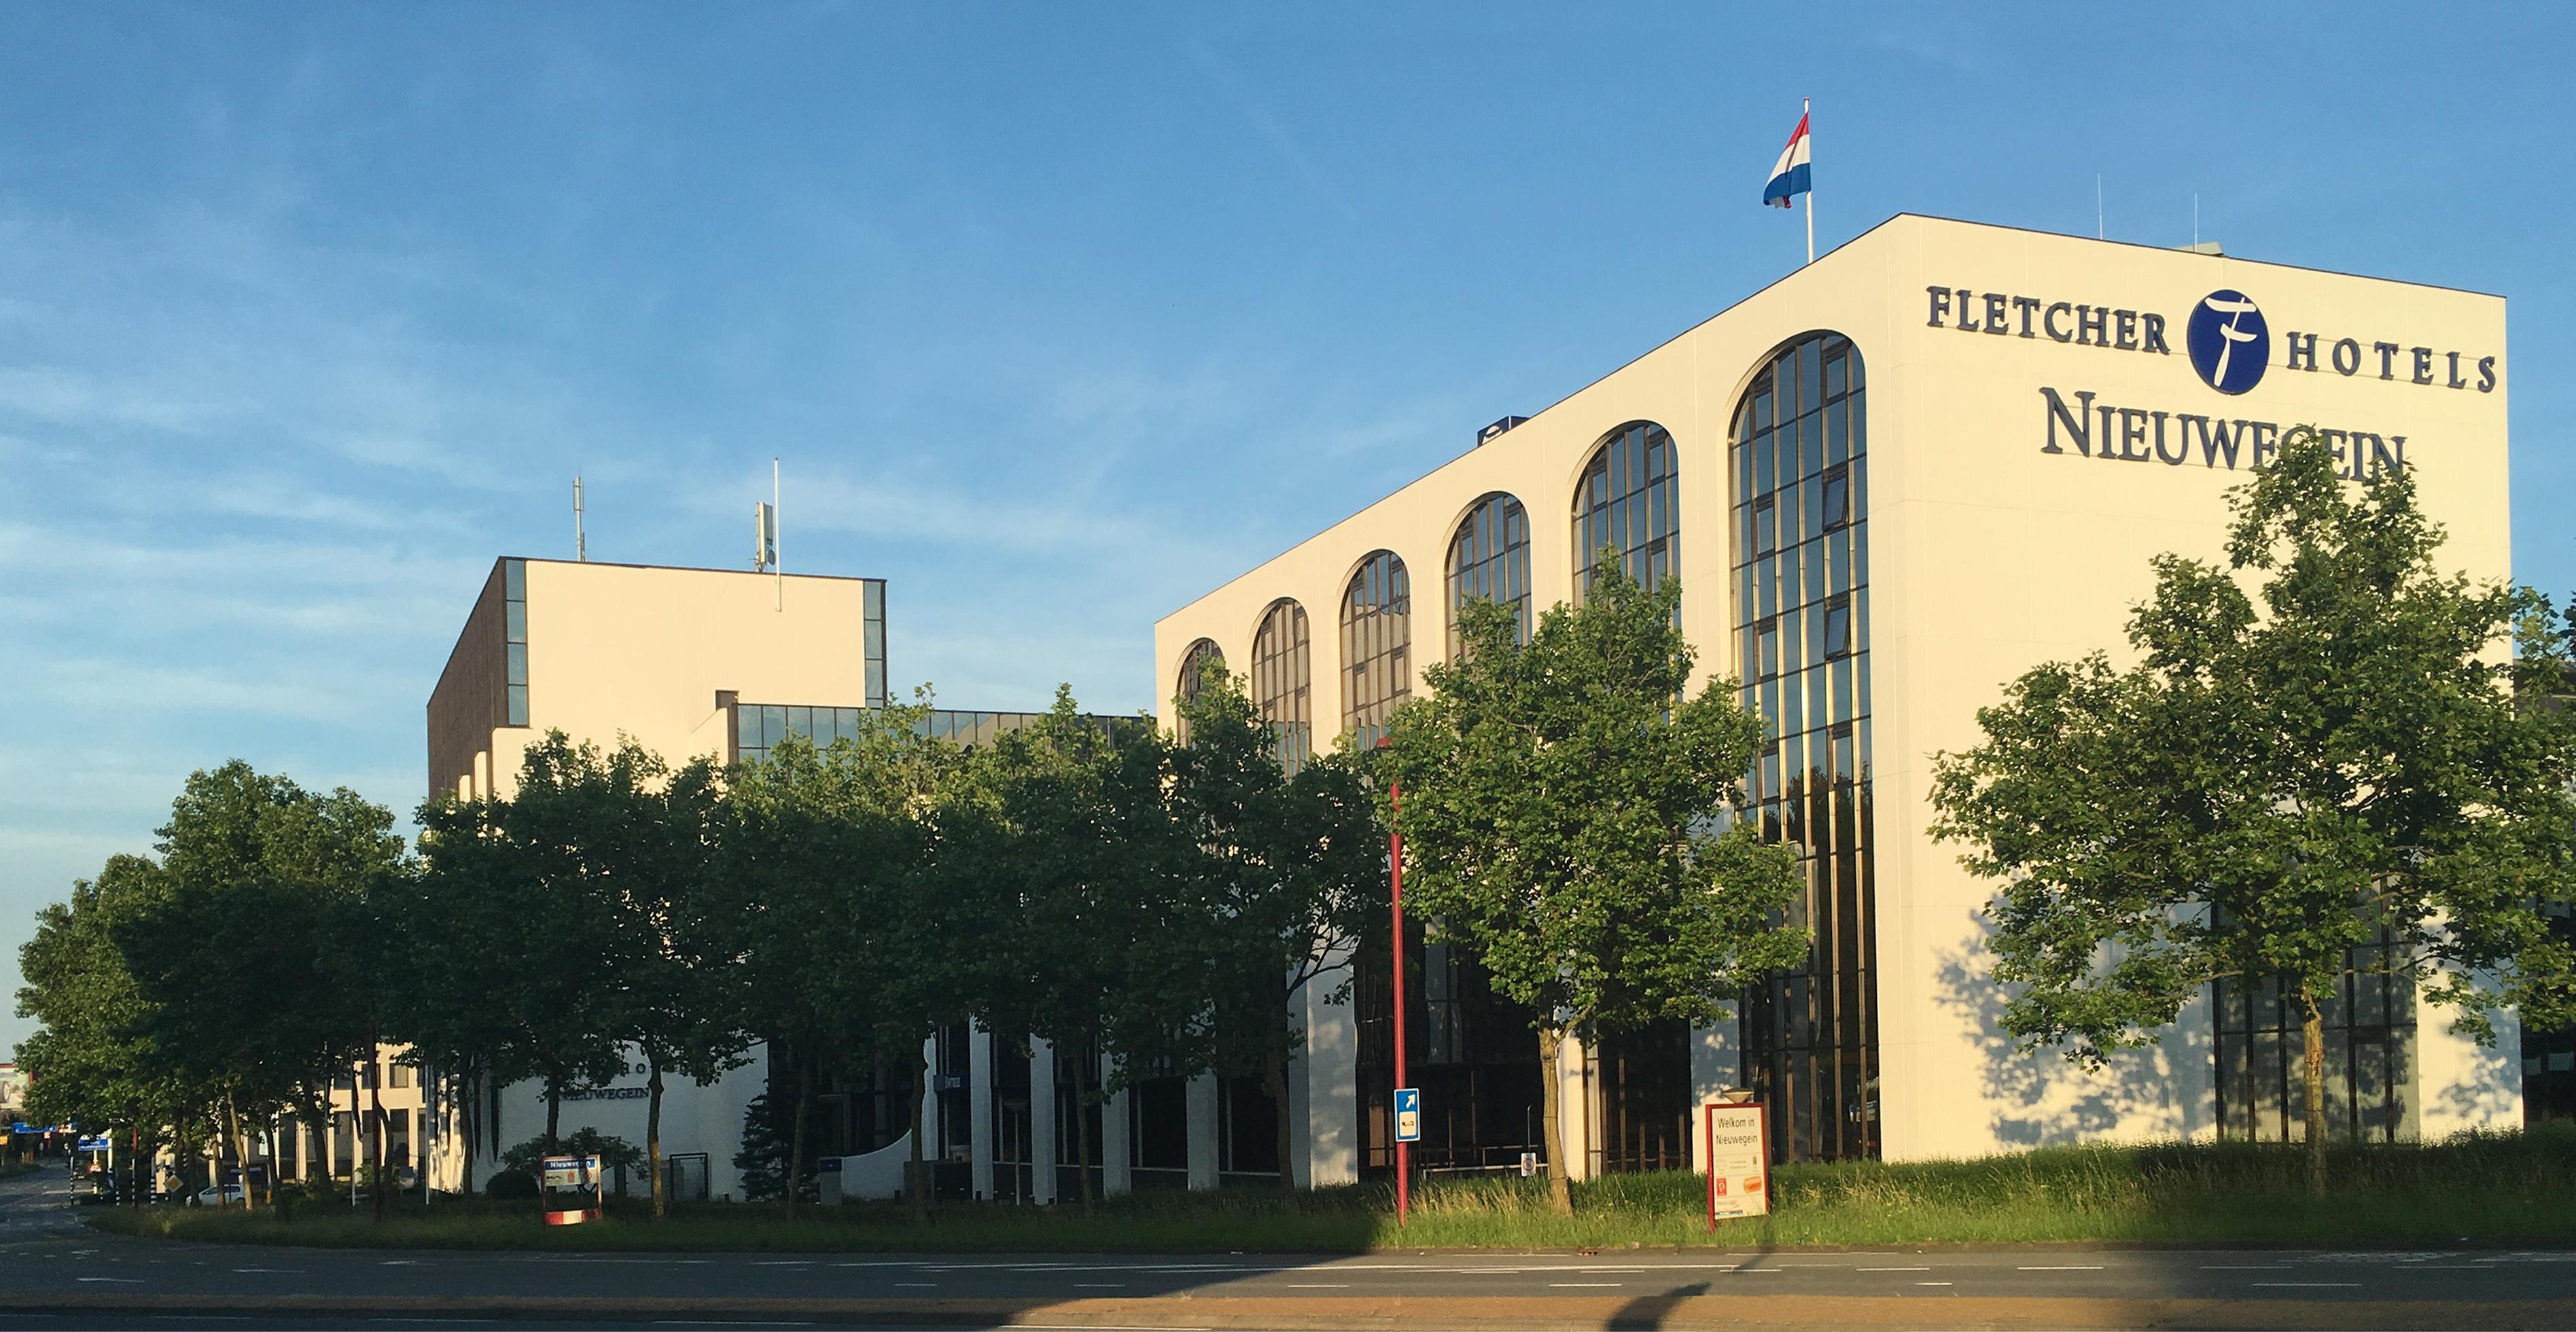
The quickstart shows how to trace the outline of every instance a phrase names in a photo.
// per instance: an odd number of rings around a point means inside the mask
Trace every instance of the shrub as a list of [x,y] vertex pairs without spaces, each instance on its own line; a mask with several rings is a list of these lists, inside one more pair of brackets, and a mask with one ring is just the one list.
[[511,1168],[505,1168],[494,1173],[487,1183],[485,1191],[487,1197],[496,1201],[524,1201],[536,1199],[540,1193],[538,1176],[529,1171]]

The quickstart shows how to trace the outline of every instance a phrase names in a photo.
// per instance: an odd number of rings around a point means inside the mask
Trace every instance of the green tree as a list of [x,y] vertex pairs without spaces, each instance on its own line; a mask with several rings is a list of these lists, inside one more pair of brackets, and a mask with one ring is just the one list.
[[[291,1106],[318,1107],[329,1075],[373,1054],[380,938],[366,907],[376,883],[403,870],[403,847],[389,812],[344,788],[322,795],[237,760],[191,775],[158,836],[165,890],[144,909],[119,921],[111,933],[147,1006],[138,1020],[172,1075],[208,1091],[208,1110],[245,1166],[251,1156],[249,1128]],[[382,1116],[369,1116],[371,1142],[381,1156]]]
[[617,1042],[627,1000],[617,986],[618,898],[611,881],[616,859],[605,847],[608,823],[623,812],[602,798],[605,761],[594,744],[572,742],[562,731],[549,731],[524,757],[515,792],[506,800],[492,802],[492,817],[502,839],[501,872],[487,884],[511,907],[492,946],[505,956],[503,1001],[516,1026],[513,1042],[521,1061],[542,1084],[546,1107],[545,1139],[559,1140],[562,1093],[574,1086],[607,1081],[624,1068]]
[[535,1075],[517,1005],[528,1001],[538,986],[526,970],[536,950],[526,938],[536,900],[522,850],[502,829],[500,802],[440,796],[419,807],[421,870],[415,875],[394,877],[383,884],[376,910],[389,932],[386,1033],[410,1047],[408,1055],[432,1080],[453,1088],[461,1119],[463,1193],[474,1195],[476,1154],[486,1136],[478,1086],[505,1086]]
[[[31,1117],[117,1136],[144,1161],[157,1151],[169,1126],[181,1119],[193,1092],[169,1073],[148,1032],[149,1009],[112,936],[117,925],[146,911],[167,889],[158,865],[144,856],[112,855],[95,879],[76,881],[67,902],[49,905],[38,913],[36,933],[20,950],[21,985],[16,994],[18,1015],[40,1025],[16,1047],[16,1060],[31,1078],[27,1109]],[[128,1200],[140,1203],[142,1190],[127,1189]]]
[[1338,976],[1325,999],[1342,1003],[1350,991],[1352,953],[1386,907],[1386,841],[1364,778],[1364,758],[1345,752],[1313,757],[1291,774],[1283,769],[1278,738],[1234,679],[1210,658],[1196,694],[1173,702],[1187,743],[1167,748],[1165,800],[1184,859],[1185,909],[1203,920],[1166,940],[1196,954],[1189,985],[1206,990],[1213,1015],[1209,1061],[1220,1072],[1259,1077],[1276,1110],[1276,1143],[1283,1187],[1294,1186],[1288,1079],[1305,1033],[1290,1017],[1290,1004],[1310,985]]
[[[804,1180],[808,1169],[810,1108],[818,1081],[900,1058],[920,1070],[922,1045],[942,1023],[965,1015],[954,969],[972,950],[973,933],[952,927],[946,901],[925,890],[926,817],[959,757],[955,748],[928,735],[927,701],[864,712],[858,732],[819,750],[800,736],[773,747],[767,759],[732,772],[718,838],[733,955],[739,959],[747,1027],[783,1047],[795,1081],[785,1179]],[[927,1199],[917,1182],[910,1192],[919,1210]],[[788,1192],[791,1210],[803,1202],[802,1188]],[[916,1123],[912,1141],[917,1163],[922,1135]]]
[[[1189,913],[1181,842],[1163,802],[1164,744],[1145,723],[1104,725],[1080,712],[1068,689],[1061,688],[1047,716],[982,748],[937,812],[932,899],[942,902],[980,946],[961,958],[961,982],[974,1016],[989,1030],[1048,1040],[1061,1054],[1056,1067],[1070,1075],[1078,1114],[1152,1067],[1187,1073],[1205,1066],[1211,1012],[1208,979],[1188,926],[1204,920]],[[1089,1134],[1074,1125],[1079,1200],[1086,1211],[1094,1205]],[[1111,1068],[1100,1078],[1081,1052],[1106,1050]]]
[[1936,836],[1969,845],[1963,865],[2003,885],[1989,908],[1995,979],[2009,989],[2003,1025],[2030,1049],[2062,1044],[2069,1059],[2098,1066],[2108,1051],[2145,1045],[2211,983],[2278,981],[2302,1018],[2304,1127],[2314,1189],[2324,1189],[2323,1012],[2359,946],[2388,940],[2381,967],[2417,978],[2429,999],[2457,1011],[2456,1029],[2492,1041],[2491,1009],[2516,1007],[2526,1023],[2559,1024],[2571,1016],[2571,949],[2550,931],[2540,904],[2571,901],[2571,739],[2563,710],[2517,704],[2516,675],[2546,694],[2567,673],[2567,643],[2536,594],[2443,571],[2435,561],[2443,532],[2418,509],[2412,472],[2391,469],[2354,486],[2314,430],[2291,431],[2274,463],[2232,493],[2224,567],[2168,554],[2154,559],[2155,591],[2128,622],[2135,664],[2116,671],[2105,654],[2033,668],[1978,714],[1983,742],[1935,761]]
[[1585,603],[1549,609],[1524,646],[1513,610],[1482,601],[1463,608],[1460,658],[1425,671],[1433,694],[1404,703],[1393,717],[1386,775],[1400,779],[1407,901],[1439,933],[1471,943],[1501,993],[1534,1010],[1542,1065],[1544,1128],[1555,1208],[1571,1211],[1557,1074],[1563,1041],[1666,1019],[1713,1020],[1723,997],[1805,958],[1806,936],[1779,923],[1801,884],[1793,851],[1758,841],[1753,823],[1733,819],[1763,738],[1761,722],[1735,703],[1733,681],[1711,680],[1695,696],[1686,692],[1696,658],[1678,628],[1679,581],[1642,589],[1606,550]]

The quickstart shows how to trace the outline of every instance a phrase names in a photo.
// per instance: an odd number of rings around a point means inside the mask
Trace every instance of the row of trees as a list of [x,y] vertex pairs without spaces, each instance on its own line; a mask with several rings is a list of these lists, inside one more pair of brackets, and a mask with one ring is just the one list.
[[[563,1091],[610,1075],[632,1047],[650,1069],[647,1147],[660,1206],[659,1116],[668,1078],[712,1079],[764,1038],[793,1051],[788,1181],[802,1177],[816,1080],[921,1056],[926,1038],[955,1022],[1112,1053],[1111,1086],[1152,1067],[1261,1076],[1279,1105],[1300,1040],[1289,1002],[1384,934],[1383,837],[1400,788],[1412,908],[1483,961],[1498,991],[1531,1011],[1549,1088],[1564,1038],[1717,1015],[1721,1001],[1805,960],[1797,855],[1736,817],[1764,733],[1721,679],[1689,692],[1696,661],[1678,627],[1679,581],[1640,587],[1605,550],[1582,605],[1551,608],[1524,639],[1509,609],[1466,607],[1460,652],[1393,716],[1384,746],[1282,767],[1277,739],[1235,682],[1214,669],[1178,704],[1182,745],[1147,724],[1085,718],[1064,693],[1041,723],[970,753],[927,737],[920,708],[887,708],[822,750],[793,738],[737,771],[549,737],[532,749],[510,799],[429,802],[414,857],[383,811],[344,791],[321,797],[237,763],[190,779],[154,860],[120,856],[40,921],[20,1005],[45,1028],[21,1048],[43,1115],[141,1128],[219,1121],[237,1142],[262,1114],[316,1112],[332,1075],[384,1038],[448,1079],[543,1084],[551,1142]],[[2496,1008],[2544,1025],[2576,1017],[2576,948],[2549,924],[2576,885],[2576,745],[2569,627],[2537,595],[2442,574],[2407,471],[2347,484],[2326,444],[2302,429],[2236,497],[2225,568],[2166,556],[2132,626],[2133,666],[2099,657],[2033,669],[1979,716],[1981,744],[1936,758],[1934,835],[1964,843],[1968,868],[1998,880],[1991,944],[2013,1034],[2083,1061],[2154,1040],[2209,985],[2280,979],[2305,1013],[2307,1140],[2323,1150],[2322,1012],[2359,946],[2417,977],[2482,1038]],[[1551,1094],[1545,1143],[1560,1208],[1568,1158]]]
[[[622,1072],[631,1050],[648,1072],[646,1155],[659,1208],[661,1096],[671,1079],[714,1080],[763,1039],[781,1044],[789,1181],[808,1168],[807,1115],[819,1082],[903,1062],[923,1086],[926,1039],[958,1022],[1110,1055],[1105,1083],[1079,1059],[1063,1063],[1087,1103],[1148,1070],[1257,1076],[1281,1108],[1303,1035],[1289,1014],[1309,986],[1343,999],[1355,948],[1386,945],[1386,798],[1401,781],[1418,910],[1487,959],[1499,990],[1532,1010],[1550,1068],[1564,1036],[1715,1014],[1718,998],[1799,957],[1804,936],[1779,923],[1798,881],[1793,855],[1727,819],[1762,736],[1721,680],[1686,698],[1694,660],[1676,627],[1679,583],[1640,588],[1610,564],[1583,607],[1551,610],[1523,644],[1509,611],[1479,608],[1460,661],[1432,668],[1435,697],[1399,709],[1384,748],[1336,751],[1283,769],[1278,738],[1236,682],[1214,667],[1178,706],[1182,745],[1146,722],[1085,717],[1065,693],[1038,723],[971,752],[929,737],[922,706],[881,709],[825,748],[792,737],[755,765],[669,764],[629,742],[605,750],[552,734],[530,749],[510,797],[425,803],[417,855],[392,834],[390,814],[344,790],[320,797],[237,762],[191,778],[153,859],[120,856],[39,922],[20,1004],[45,1027],[24,1049],[46,1116],[162,1132],[217,1118],[246,1160],[250,1128],[281,1114],[325,1124],[329,1086],[383,1041],[457,1087],[536,1081],[547,1099],[544,1145],[558,1141],[563,1093]],[[1566,1160],[1551,1100],[1548,1157]],[[1283,1112],[1278,1159],[1294,1155]]]
[[547,1098],[545,1143],[559,1138],[562,1093],[621,1073],[631,1049],[649,1072],[646,1153],[661,1210],[659,1117],[669,1079],[714,1080],[764,1038],[793,1051],[796,1138],[789,1178],[802,1174],[805,1113],[818,1078],[921,1057],[926,1039],[956,1021],[1111,1053],[1111,1085],[1150,1066],[1258,1075],[1284,1105],[1286,1067],[1301,1042],[1288,1000],[1346,959],[1383,897],[1383,841],[1357,758],[1333,755],[1284,773],[1271,735],[1234,683],[1219,676],[1183,709],[1194,743],[1173,746],[1148,722],[1086,718],[1065,693],[1036,725],[971,752],[927,736],[922,707],[888,707],[825,749],[791,738],[762,762],[725,774],[703,759],[674,769],[630,741],[606,751],[553,733],[531,748],[509,798],[429,801],[416,856],[407,855],[387,812],[346,791],[318,797],[239,762],[192,776],[153,859],[122,855],[44,915],[27,950],[21,1006],[44,1026],[23,1048],[41,1115],[164,1136],[213,1119],[248,1161],[250,1132],[281,1113],[327,1124],[327,1089],[381,1041],[407,1045],[406,1059],[461,1086],[537,1081]]

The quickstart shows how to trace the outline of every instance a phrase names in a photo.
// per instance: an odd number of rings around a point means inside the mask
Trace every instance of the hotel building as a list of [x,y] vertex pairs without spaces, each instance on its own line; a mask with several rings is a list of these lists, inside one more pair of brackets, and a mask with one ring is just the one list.
[[[1528,1016],[1488,993],[1473,962],[1432,944],[1422,955],[1411,1059],[1427,1115],[1418,1164],[1494,1169],[1537,1147],[1540,1096],[1561,1097],[1574,1174],[1688,1164],[1691,1107],[1730,1087],[1752,1088],[1770,1108],[1775,1158],[1940,1158],[2077,1140],[2296,1136],[2297,1020],[2261,986],[2203,996],[2162,1039],[2098,1074],[2012,1049],[1986,969],[1980,910],[1992,891],[1928,836],[1932,756],[1977,743],[1976,710],[2032,665],[2125,647],[2125,617],[2151,591],[2151,555],[2221,558],[2227,496],[2302,423],[2322,429],[2354,477],[2404,465],[2449,537],[2442,558],[2478,580],[2508,576],[2506,305],[2489,295],[2235,258],[1899,215],[1535,414],[1499,419],[1456,458],[1174,611],[1155,627],[1157,694],[1172,695],[1210,654],[1248,676],[1261,709],[1300,746],[1380,726],[1453,646],[1458,606],[1484,596],[1536,613],[1579,598],[1605,545],[1638,577],[1683,579],[1682,619],[1704,678],[1731,678],[1773,734],[1749,786],[1763,828],[1802,849],[1809,885],[1794,917],[1815,936],[1807,966],[1752,993],[1729,1022],[1615,1034],[1565,1062],[1561,1086],[1541,1087]],[[2510,1021],[2492,1050],[2454,1035],[2406,983],[2357,973],[2329,1017],[2329,1114],[2338,1134],[2404,1140],[2523,1121],[2523,1050]],[[1388,1162],[1387,968],[1363,957],[1358,1003],[1304,1013],[1310,1046],[1292,1111],[1306,1122],[1304,1179],[1351,1179]]]

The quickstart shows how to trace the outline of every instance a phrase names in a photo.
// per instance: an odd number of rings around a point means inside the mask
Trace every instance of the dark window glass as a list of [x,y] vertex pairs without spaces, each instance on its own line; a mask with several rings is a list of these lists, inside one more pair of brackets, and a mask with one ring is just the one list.
[[1850,480],[1848,471],[1839,469],[1826,474],[1823,481],[1822,496],[1822,527],[1828,531],[1839,529],[1851,521],[1850,496]]
[[1630,576],[1650,586],[1678,560],[1675,443],[1662,426],[1639,421],[1616,429],[1602,439],[1576,488],[1572,518],[1576,593],[1578,598],[1590,588],[1595,560],[1603,546],[1617,549]]
[[1817,333],[1782,348],[1759,370],[1734,418],[1731,519],[1739,595],[1733,608],[1744,703],[1769,727],[1773,741],[1748,777],[1750,810],[1765,836],[1791,843],[1805,862],[1808,890],[1789,913],[1815,940],[1806,965],[1753,989],[1739,1008],[1747,1082],[1775,1108],[1773,1152],[1777,1159],[1868,1157],[1879,1151],[1878,1066],[1868,700],[1865,413],[1861,356],[1839,335]]
[[1526,642],[1531,620],[1527,516],[1517,498],[1497,492],[1479,499],[1454,533],[1448,560],[1449,652],[1453,658],[1459,649],[1458,610],[1471,600],[1485,599],[1516,609],[1521,640]]
[[1409,579],[1403,560],[1383,549],[1364,559],[1347,586],[1341,610],[1342,660],[1345,668],[1343,729],[1355,733],[1364,748],[1382,732],[1395,706],[1409,695]]
[[1284,598],[1269,607],[1254,638],[1251,678],[1253,701],[1273,730],[1281,763],[1292,771],[1310,755],[1312,735],[1309,621],[1303,606]]

